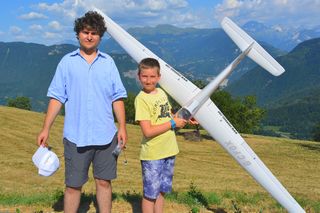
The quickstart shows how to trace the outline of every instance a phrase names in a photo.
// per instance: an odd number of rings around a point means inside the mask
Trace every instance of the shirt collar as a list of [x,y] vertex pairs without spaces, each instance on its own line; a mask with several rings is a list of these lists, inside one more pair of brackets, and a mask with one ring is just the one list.
[[[72,56],[76,56],[77,55],[81,56],[80,53],[80,48],[78,48],[78,49],[72,52],[71,55]],[[101,52],[98,48],[97,53],[98,58],[100,56],[104,58],[106,58],[106,54],[102,52]]]

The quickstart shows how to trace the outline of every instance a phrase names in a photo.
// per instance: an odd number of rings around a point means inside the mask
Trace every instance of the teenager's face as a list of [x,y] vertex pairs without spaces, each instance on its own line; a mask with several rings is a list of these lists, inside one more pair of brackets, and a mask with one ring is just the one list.
[[160,80],[160,76],[158,73],[158,68],[154,67],[155,68],[150,68],[142,69],[139,75],[139,79],[141,84],[142,84],[143,89],[146,93],[150,93],[154,91],[159,80]]
[[96,30],[88,29],[89,28],[85,28],[79,32],[78,38],[80,45],[81,49],[85,51],[85,52],[89,52],[96,51],[97,47],[99,44],[100,40],[100,36]]

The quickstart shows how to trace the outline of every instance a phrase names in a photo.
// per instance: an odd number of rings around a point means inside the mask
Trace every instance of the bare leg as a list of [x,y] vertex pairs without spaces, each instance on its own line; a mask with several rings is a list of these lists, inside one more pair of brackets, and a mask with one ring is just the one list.
[[154,212],[155,204],[155,200],[149,199],[145,197],[143,197],[142,202],[142,213],[152,213]]
[[111,213],[112,203],[112,190],[111,181],[109,180],[104,180],[95,178],[96,187],[97,203],[98,201],[99,211],[101,213]]
[[157,213],[161,213],[163,212],[164,202],[164,193],[161,192],[157,198],[155,202],[154,212]]
[[76,213],[79,207],[81,195],[81,187],[77,188],[70,187],[66,187],[64,197],[64,212],[67,213]]

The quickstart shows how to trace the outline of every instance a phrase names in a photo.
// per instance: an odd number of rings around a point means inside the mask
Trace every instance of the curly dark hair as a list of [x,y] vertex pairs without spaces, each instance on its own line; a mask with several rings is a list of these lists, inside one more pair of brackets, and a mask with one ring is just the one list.
[[74,23],[74,31],[75,31],[77,36],[79,35],[80,31],[86,28],[97,30],[98,33],[101,38],[104,34],[107,28],[106,28],[104,19],[100,14],[95,11],[88,11],[84,16],[76,19]]

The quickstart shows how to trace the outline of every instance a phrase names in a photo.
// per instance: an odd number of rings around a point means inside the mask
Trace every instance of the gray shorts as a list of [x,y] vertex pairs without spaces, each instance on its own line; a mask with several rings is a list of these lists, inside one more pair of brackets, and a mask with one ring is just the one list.
[[80,187],[85,184],[88,180],[88,172],[91,162],[93,166],[93,174],[94,178],[105,180],[111,180],[116,178],[117,162],[117,157],[112,154],[112,150],[113,151],[117,145],[117,133],[110,144],[101,146],[96,146],[78,147],[67,139],[65,137],[63,140],[64,146],[65,168],[65,182],[66,186],[71,187]]

